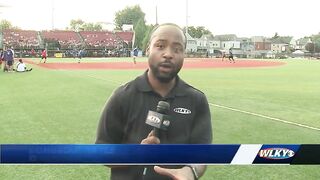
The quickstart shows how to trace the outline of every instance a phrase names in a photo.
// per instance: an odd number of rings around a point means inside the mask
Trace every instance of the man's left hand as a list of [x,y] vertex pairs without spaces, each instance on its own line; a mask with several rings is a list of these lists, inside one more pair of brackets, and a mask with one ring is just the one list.
[[158,166],[154,166],[154,170],[159,174],[170,177],[171,178],[174,180],[194,180],[194,176],[191,169],[189,167],[185,167],[178,169],[173,169],[163,168]]

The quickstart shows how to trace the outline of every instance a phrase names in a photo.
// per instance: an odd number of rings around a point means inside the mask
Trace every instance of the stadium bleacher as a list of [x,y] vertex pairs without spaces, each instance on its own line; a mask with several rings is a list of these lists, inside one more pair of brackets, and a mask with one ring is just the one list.
[[119,37],[130,47],[132,46],[132,41],[134,37],[134,33],[131,31],[127,31],[123,32],[115,32],[115,34]]
[[3,45],[7,47],[12,47],[16,49],[27,48],[34,48],[39,46],[39,41],[37,35],[37,31],[29,30],[4,30],[3,33]]
[[87,47],[91,47],[95,48],[98,47],[102,47],[115,48],[122,43],[122,40],[113,33],[108,31],[81,31],[79,32],[87,46]]
[[65,49],[72,48],[76,47],[81,46],[82,42],[81,43],[81,38],[78,36],[76,32],[72,31],[65,31],[56,30],[52,31],[42,31],[42,37],[43,37],[45,41],[51,40],[58,41],[61,47],[61,48]]
[[30,52],[32,48],[38,51],[44,48],[48,48],[48,52],[53,51],[61,51],[63,52],[73,50],[85,49],[95,51],[101,51],[100,54],[105,54],[106,51],[110,52],[110,51],[119,53],[120,52],[124,53],[131,50],[134,36],[134,33],[130,31],[122,32],[100,31],[83,31],[77,32],[69,30],[36,31],[32,30],[5,30],[1,33],[2,35],[1,41],[3,46],[12,48],[18,51],[23,52]]

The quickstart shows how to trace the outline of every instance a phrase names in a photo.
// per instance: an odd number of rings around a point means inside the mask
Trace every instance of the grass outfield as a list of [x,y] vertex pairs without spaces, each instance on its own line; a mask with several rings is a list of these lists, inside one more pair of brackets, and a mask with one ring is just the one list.
[[[215,106],[216,104],[301,124],[320,129],[320,61],[300,60],[286,60],[286,65],[273,67],[251,68],[183,69],[180,74],[183,79],[204,92],[207,96],[209,102],[212,115],[214,134],[214,144],[227,144],[231,143],[242,144],[265,144],[269,143],[290,144],[320,144],[320,131],[301,127],[243,113]],[[0,72],[0,124],[0,144],[27,143],[52,143],[90,144],[94,142],[97,125],[102,107],[115,88],[143,73],[143,70],[52,70],[41,68],[35,65],[28,65],[28,67],[33,66],[34,71],[27,73],[6,73]],[[220,179],[288,179],[318,179],[320,175],[319,166],[267,166],[263,165],[255,166],[209,166],[203,180]],[[0,165],[0,179],[106,179],[109,175],[109,170],[101,166],[76,166],[52,165],[34,166]],[[103,60],[99,59],[85,59],[84,62],[99,61],[115,61],[116,59]],[[78,61],[71,59],[64,59],[63,62]],[[49,59],[47,63],[60,61]],[[131,57],[122,61],[131,61]],[[146,59],[139,59],[140,62]]]

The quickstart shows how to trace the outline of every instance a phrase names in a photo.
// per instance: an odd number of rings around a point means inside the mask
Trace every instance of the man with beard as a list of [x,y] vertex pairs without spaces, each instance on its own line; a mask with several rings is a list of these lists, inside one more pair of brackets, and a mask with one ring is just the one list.
[[[144,74],[118,88],[109,99],[103,110],[98,127],[96,143],[99,144],[205,144],[210,144],[212,140],[211,118],[208,103],[204,94],[186,83],[177,75],[183,64],[186,45],[186,37],[181,28],[174,24],[163,24],[156,27],[152,32],[146,52],[148,59],[149,68]],[[177,180],[196,179],[204,174],[206,166],[200,165],[182,166],[149,166],[145,167],[141,166],[111,166],[111,180],[127,180],[148,179],[152,180],[173,179]],[[144,123],[149,110],[156,111],[157,105],[159,101],[165,101],[170,103],[170,109],[168,113],[171,117],[170,125],[167,131],[160,131],[158,136],[155,136],[154,128]],[[183,112],[179,111],[183,108]]]

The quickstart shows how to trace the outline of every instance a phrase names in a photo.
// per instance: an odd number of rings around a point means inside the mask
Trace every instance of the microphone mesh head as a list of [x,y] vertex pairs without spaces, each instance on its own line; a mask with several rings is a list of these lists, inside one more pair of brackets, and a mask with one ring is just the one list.
[[170,104],[168,102],[164,101],[159,101],[157,107],[157,112],[164,114],[167,114],[170,108]]

